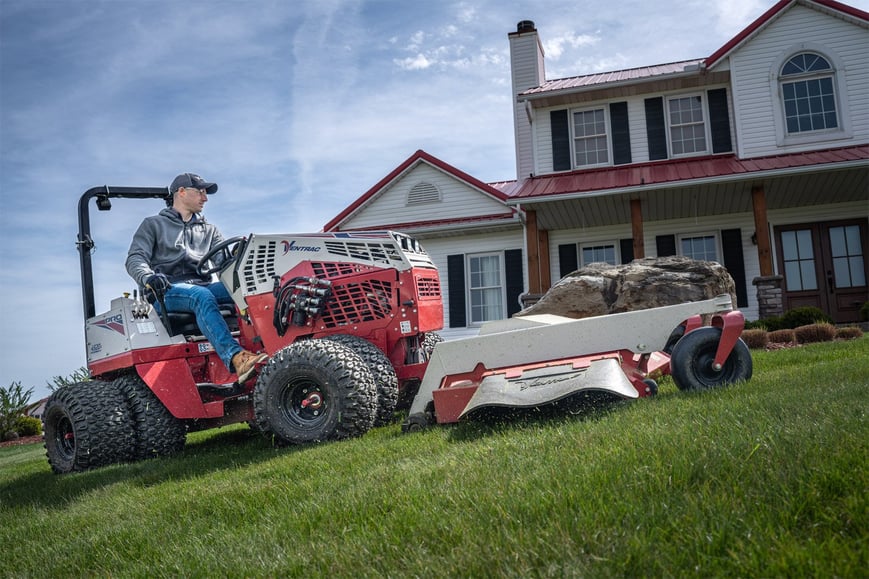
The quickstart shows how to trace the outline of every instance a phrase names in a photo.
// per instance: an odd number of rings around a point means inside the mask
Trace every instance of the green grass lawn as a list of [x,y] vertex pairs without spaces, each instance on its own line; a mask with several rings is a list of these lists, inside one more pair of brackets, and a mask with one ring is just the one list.
[[63,476],[52,475],[40,444],[0,449],[0,577],[120,576],[198,576],[463,577],[616,576],[865,577],[869,562],[869,426],[867,420],[869,377],[869,337],[772,352],[756,352],[753,381],[704,393],[680,393],[666,380],[656,398],[615,404],[578,414],[532,415],[489,423],[466,423],[403,436],[397,424],[375,430],[361,438],[337,443],[278,449],[243,426],[193,434],[179,456]]

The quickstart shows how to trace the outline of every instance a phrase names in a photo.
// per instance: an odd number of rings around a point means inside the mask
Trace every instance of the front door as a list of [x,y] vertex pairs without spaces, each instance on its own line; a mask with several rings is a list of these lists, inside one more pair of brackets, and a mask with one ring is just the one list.
[[778,259],[784,279],[783,292],[783,304],[785,311],[801,306],[814,306],[828,313],[836,323],[859,322],[859,311],[864,302],[869,301],[869,287],[867,283],[867,221],[855,220],[789,225],[775,228]]

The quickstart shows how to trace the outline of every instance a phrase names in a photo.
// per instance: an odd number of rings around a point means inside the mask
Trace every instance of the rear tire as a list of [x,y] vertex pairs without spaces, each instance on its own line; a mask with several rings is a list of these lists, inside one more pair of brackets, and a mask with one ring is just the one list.
[[325,339],[348,346],[360,356],[370,369],[376,383],[377,397],[377,410],[374,423],[375,427],[387,425],[393,421],[399,395],[397,375],[394,368],[388,358],[378,347],[361,337],[344,334],[338,334]]
[[134,436],[128,407],[122,395],[112,383],[94,380],[64,386],[54,391],[47,401],[43,416],[45,445],[48,462],[55,473],[62,474],[87,470],[129,460],[134,443]]
[[269,360],[258,377],[253,396],[256,421],[262,431],[285,443],[298,444],[340,439],[362,435],[372,427],[377,408],[375,379],[362,358],[348,346],[328,340],[305,340],[285,347]]
[[114,383],[127,401],[136,439],[132,459],[139,460],[170,455],[183,449],[186,437],[186,426],[182,421],[174,417],[138,375],[134,374],[127,374],[116,379]]
[[721,337],[722,329],[715,327],[704,327],[685,334],[674,346],[670,364],[672,376],[679,390],[703,390],[727,385],[736,382],[749,380],[752,376],[753,364],[749,349],[742,340],[738,339],[733,349],[718,372],[712,366]]

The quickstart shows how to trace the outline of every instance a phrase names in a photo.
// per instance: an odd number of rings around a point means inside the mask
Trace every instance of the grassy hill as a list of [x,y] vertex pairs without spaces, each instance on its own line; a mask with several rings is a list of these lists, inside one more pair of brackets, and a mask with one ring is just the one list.
[[869,337],[772,352],[756,352],[753,381],[706,393],[682,393],[665,381],[658,397],[555,416],[532,414],[494,422],[473,422],[403,436],[397,424],[380,428],[359,439],[314,446],[279,448],[243,427],[193,434],[179,456],[64,476],[52,475],[40,444],[0,449],[0,576],[328,576],[333,577],[650,576],[864,576],[869,564],[869,423]]

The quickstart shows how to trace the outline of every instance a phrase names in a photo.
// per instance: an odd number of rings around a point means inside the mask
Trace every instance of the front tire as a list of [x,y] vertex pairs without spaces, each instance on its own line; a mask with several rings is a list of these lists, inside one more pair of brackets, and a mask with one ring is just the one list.
[[377,393],[377,410],[374,423],[375,427],[387,425],[393,421],[399,395],[397,375],[393,366],[384,353],[375,345],[361,337],[345,334],[332,335],[326,339],[346,345],[357,352],[370,369],[375,380]]
[[48,461],[53,471],[58,474],[82,471],[128,460],[131,454],[134,438],[130,415],[125,399],[112,383],[94,380],[64,386],[55,391],[47,401],[43,416],[45,445]]
[[716,371],[713,367],[713,363],[721,337],[722,329],[715,327],[703,327],[686,334],[674,345],[671,360],[671,374],[679,390],[702,390],[714,388],[751,379],[753,366],[750,350],[742,340],[738,339],[732,351],[723,364],[721,369]]
[[375,379],[363,359],[348,346],[328,340],[305,340],[285,347],[270,359],[259,375],[254,392],[254,410],[258,426],[267,435],[272,435],[279,441],[294,444],[317,442],[359,436],[368,431],[373,425],[377,407]]

